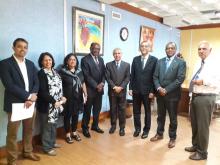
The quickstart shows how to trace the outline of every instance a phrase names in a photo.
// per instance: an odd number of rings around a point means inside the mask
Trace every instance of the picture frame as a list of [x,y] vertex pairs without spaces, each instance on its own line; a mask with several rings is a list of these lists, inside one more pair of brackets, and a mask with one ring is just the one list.
[[100,55],[104,55],[104,22],[105,18],[104,15],[90,11],[84,9],[73,7],[73,52],[78,55],[85,55],[90,53],[90,46],[92,42],[96,42],[100,44]]
[[144,41],[150,42],[151,45],[150,52],[154,51],[153,50],[154,41],[155,29],[150,27],[145,26],[141,26],[140,29],[140,39],[139,44]]

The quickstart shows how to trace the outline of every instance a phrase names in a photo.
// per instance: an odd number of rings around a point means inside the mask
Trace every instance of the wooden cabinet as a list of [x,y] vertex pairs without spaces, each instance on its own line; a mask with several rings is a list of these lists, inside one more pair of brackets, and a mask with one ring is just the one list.
[[179,102],[178,109],[178,115],[188,116],[189,110],[189,102],[190,98],[189,96],[189,92],[188,88],[182,88],[181,94],[181,98]]

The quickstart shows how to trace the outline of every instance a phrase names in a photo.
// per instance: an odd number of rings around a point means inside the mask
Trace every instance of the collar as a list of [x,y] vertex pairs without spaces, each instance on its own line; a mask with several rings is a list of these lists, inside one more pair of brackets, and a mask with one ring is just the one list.
[[26,62],[25,57],[23,61],[21,61],[13,54],[14,59],[15,59],[18,64],[21,64]]

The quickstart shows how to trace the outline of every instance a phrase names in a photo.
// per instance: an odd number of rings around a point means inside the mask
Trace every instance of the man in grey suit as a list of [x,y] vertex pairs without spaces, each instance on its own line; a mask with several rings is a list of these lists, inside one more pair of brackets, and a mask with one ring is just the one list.
[[113,51],[114,61],[110,62],[106,64],[106,79],[108,83],[108,90],[110,106],[111,126],[109,133],[111,134],[115,133],[117,116],[119,117],[119,124],[120,128],[119,133],[120,137],[125,135],[125,129],[124,131],[126,119],[125,115],[126,99],[126,88],[128,83],[130,79],[130,64],[121,60],[122,54],[121,49],[117,48],[116,47]]
[[157,123],[158,123],[157,132],[155,136],[150,139],[152,141],[156,141],[162,139],[163,139],[163,135],[166,115],[166,110],[168,111],[169,117],[170,118],[169,133],[170,140],[168,144],[168,148],[172,148],[175,147],[176,134],[177,126],[177,113],[178,103],[180,99],[181,91],[181,85],[183,82],[185,78],[186,68],[186,62],[181,59],[175,56],[176,52],[176,45],[174,42],[170,42],[166,45],[165,49],[167,57],[165,57],[161,59],[157,62],[156,68],[154,74],[154,81],[155,87],[157,91],[157,107],[158,112]]

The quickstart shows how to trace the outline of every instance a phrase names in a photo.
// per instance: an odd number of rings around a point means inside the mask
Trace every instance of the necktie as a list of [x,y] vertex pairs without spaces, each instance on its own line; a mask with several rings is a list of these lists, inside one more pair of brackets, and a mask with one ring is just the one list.
[[141,58],[141,61],[142,69],[143,71],[145,66],[144,65],[144,58]]
[[95,57],[95,61],[98,66],[99,64],[98,57],[96,55]]
[[118,71],[120,66],[119,63],[119,62],[116,62],[116,67]]
[[193,92],[193,80],[196,80],[200,77],[198,76],[201,71],[203,68],[204,64],[204,60],[202,60],[200,68],[199,68],[195,74],[190,82],[189,91],[189,93]]
[[170,65],[170,58],[166,58],[166,69],[165,71],[166,73]]

